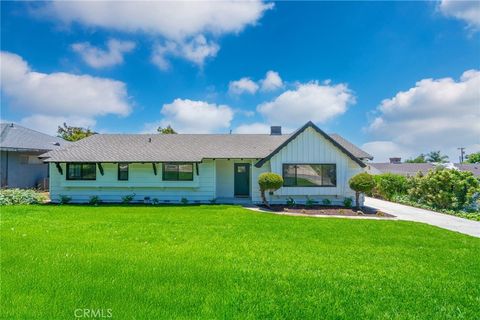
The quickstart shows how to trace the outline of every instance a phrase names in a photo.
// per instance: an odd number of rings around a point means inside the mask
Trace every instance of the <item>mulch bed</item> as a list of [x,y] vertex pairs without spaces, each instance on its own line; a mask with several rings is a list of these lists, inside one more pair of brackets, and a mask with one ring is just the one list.
[[296,205],[293,207],[289,207],[285,205],[271,205],[271,208],[267,208],[266,206],[261,206],[262,208],[276,212],[294,213],[310,215],[343,216],[358,216],[373,217],[394,218],[395,216],[370,207],[364,207],[358,211],[354,208],[347,208],[340,206],[328,206],[316,205],[308,207],[304,205]]

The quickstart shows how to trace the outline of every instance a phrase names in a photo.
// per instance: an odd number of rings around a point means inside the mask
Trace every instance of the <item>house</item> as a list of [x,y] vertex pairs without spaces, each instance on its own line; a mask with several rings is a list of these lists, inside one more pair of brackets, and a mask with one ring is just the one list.
[[284,203],[290,196],[300,203],[306,201],[307,197],[320,201],[327,198],[338,204],[348,197],[354,197],[354,193],[348,186],[349,179],[356,174],[364,171],[365,165],[361,158],[370,156],[349,143],[345,145],[324,132],[310,121],[292,134],[281,134],[281,127],[273,127],[270,134],[97,134],[79,141],[65,148],[51,151],[42,156],[50,166],[50,194],[53,202],[58,202],[62,195],[70,197],[73,202],[85,202],[95,195],[105,202],[120,202],[123,195],[134,195],[134,201],[147,201],[155,199],[163,203],[177,203],[186,198],[191,203],[206,203],[215,201],[219,203],[261,203],[257,178],[263,172],[276,172],[284,177],[284,186],[268,196],[271,203]]
[[62,139],[35,131],[13,123],[0,123],[0,186],[12,188],[45,188],[48,181],[48,165],[38,158],[38,156],[48,151],[67,146],[70,143]]

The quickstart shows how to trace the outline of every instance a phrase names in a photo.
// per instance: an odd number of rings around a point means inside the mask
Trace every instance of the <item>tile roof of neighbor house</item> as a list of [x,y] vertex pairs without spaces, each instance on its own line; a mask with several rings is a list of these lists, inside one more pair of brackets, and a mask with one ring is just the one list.
[[459,170],[464,171],[468,171],[472,173],[474,175],[480,177],[480,163],[473,164],[467,163],[463,163],[461,164],[454,164]]
[[20,150],[31,151],[46,151],[66,147],[71,143],[60,138],[52,136],[12,123],[0,123],[0,149],[14,151]]
[[[96,134],[72,144],[65,148],[51,151],[41,156],[48,162],[199,162],[204,159],[235,158],[245,158],[262,159],[268,156],[292,136],[292,134],[277,135],[263,134]],[[359,148],[350,151],[357,156]]]

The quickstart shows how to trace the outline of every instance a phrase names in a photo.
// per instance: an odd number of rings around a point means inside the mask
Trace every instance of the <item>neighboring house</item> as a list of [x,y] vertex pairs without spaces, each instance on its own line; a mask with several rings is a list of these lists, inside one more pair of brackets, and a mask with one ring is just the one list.
[[402,163],[400,158],[390,158],[390,163],[367,163],[367,167],[366,169],[370,174],[374,174],[390,173],[397,174],[405,176],[415,176],[420,172],[425,175],[428,171],[438,167],[443,167],[449,169],[456,169],[462,171],[467,171],[472,172],[475,176],[480,177],[480,164],[470,164],[464,163],[460,164],[446,163],[441,164],[437,163]]
[[214,200],[218,203],[261,203],[257,179],[262,172],[276,172],[284,177],[284,186],[269,196],[272,203],[283,203],[291,196],[299,202],[306,202],[307,196],[318,201],[327,198],[338,205],[347,197],[354,197],[354,192],[349,188],[348,181],[353,175],[364,171],[365,165],[359,158],[371,156],[350,144],[343,145],[310,122],[292,134],[281,134],[281,127],[273,127],[270,134],[97,134],[79,141],[63,149],[51,151],[42,156],[50,165],[50,193],[52,201],[58,202],[62,195],[71,197],[73,202],[85,202],[95,195],[105,202],[120,202],[122,196],[135,193],[135,201],[147,201],[156,199],[164,203],[179,203],[183,197],[191,203],[207,203]]
[[0,123],[0,186],[12,188],[29,188],[46,187],[48,175],[48,165],[38,158],[39,155],[51,150],[67,146],[70,143],[58,137],[54,137],[11,123]]

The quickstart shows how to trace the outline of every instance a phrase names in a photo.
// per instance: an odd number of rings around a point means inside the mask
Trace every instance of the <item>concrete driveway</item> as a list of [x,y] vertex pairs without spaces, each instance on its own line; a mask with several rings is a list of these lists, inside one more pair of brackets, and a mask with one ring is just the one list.
[[369,197],[365,197],[365,205],[371,207],[376,208],[386,213],[394,214],[399,220],[402,220],[420,222],[469,235],[480,238],[480,222],[475,221],[427,210],[390,202]]

